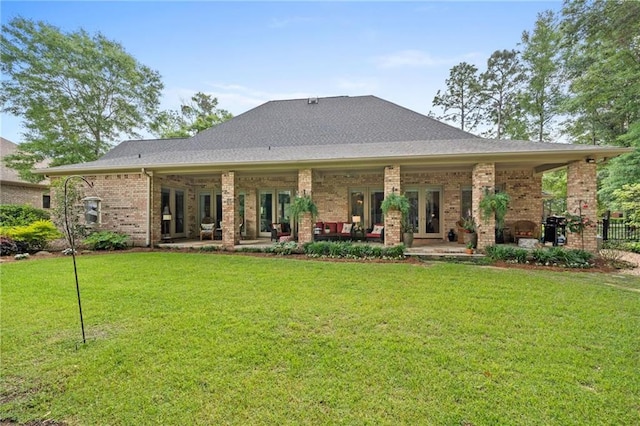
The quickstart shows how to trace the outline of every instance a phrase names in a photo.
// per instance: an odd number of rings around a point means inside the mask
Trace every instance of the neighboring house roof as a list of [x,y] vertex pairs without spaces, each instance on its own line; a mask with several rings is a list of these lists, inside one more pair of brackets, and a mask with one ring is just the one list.
[[460,160],[479,162],[482,158],[511,157],[514,162],[533,155],[539,160],[546,156],[558,160],[559,152],[570,156],[591,155],[598,157],[614,156],[627,151],[623,148],[484,139],[374,96],[342,97],[270,101],[217,126],[189,138],[125,141],[96,161],[48,169],[46,173],[61,174],[68,172],[90,172],[147,168],[161,170],[205,167],[210,170],[244,166],[249,167],[305,163],[314,164],[353,164],[357,161],[388,162],[394,160],[429,162]]
[[[0,137],[0,180],[3,185],[14,184],[12,185],[28,186],[41,187],[45,188],[49,186],[49,182],[47,179],[37,184],[26,181],[20,178],[18,171],[15,170],[6,166],[4,160],[5,156],[15,153],[19,149],[18,145],[4,138]],[[37,163],[37,167],[44,168],[48,166],[48,162]]]

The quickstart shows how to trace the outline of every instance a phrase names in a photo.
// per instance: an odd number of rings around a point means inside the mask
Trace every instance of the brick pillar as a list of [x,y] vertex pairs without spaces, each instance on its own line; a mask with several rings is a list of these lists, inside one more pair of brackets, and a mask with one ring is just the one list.
[[[306,213],[298,221],[298,243],[302,244],[313,241],[313,219],[310,213]],[[312,169],[298,169],[298,195],[301,196],[305,195],[312,196],[313,185],[312,176],[313,176]]]
[[[595,224],[597,220],[597,183],[596,164],[580,160],[569,164],[567,171],[567,209],[568,213],[576,216],[580,214],[589,219]],[[567,227],[567,240],[566,247],[574,249],[583,249],[592,252],[597,252],[597,227],[585,227],[582,236],[578,233],[571,233]]]
[[[396,211],[388,211],[388,214],[384,218],[384,244],[388,246],[392,246],[400,244],[402,240],[401,229],[401,221],[402,217],[400,212]],[[393,192],[401,195],[401,181],[400,174],[401,170],[399,165],[393,165],[391,166],[386,166],[384,172],[384,191],[385,197]]]
[[495,219],[493,216],[487,221],[482,220],[479,207],[479,204],[484,194],[485,190],[494,191],[495,185],[495,163],[479,163],[474,166],[472,173],[472,214],[478,227],[478,239],[477,248],[481,250],[488,246],[495,244]]
[[233,251],[235,245],[239,243],[239,229],[240,221],[238,200],[236,196],[235,179],[235,172],[230,171],[222,174],[222,243],[225,250]]

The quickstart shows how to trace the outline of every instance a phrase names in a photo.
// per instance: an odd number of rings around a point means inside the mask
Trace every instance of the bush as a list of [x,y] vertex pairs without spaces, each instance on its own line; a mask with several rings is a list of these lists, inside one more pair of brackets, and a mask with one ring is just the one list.
[[298,248],[297,243],[293,241],[289,241],[287,242],[280,242],[276,243],[271,247],[267,249],[267,252],[280,255],[289,255],[293,253],[298,253]]
[[485,252],[488,258],[492,261],[496,261],[501,260],[501,261],[518,263],[523,264],[527,263],[528,255],[528,251],[525,249],[508,246],[500,245],[495,245],[486,247]]
[[18,246],[14,240],[8,237],[0,237],[0,256],[8,256],[13,255],[19,253]]
[[386,247],[366,245],[356,245],[351,242],[332,242],[323,241],[308,243],[303,246],[303,250],[306,255],[310,257],[352,258],[374,258],[397,259],[403,259],[405,246],[401,244],[393,247]]
[[0,230],[0,235],[11,239],[17,243],[19,252],[33,252],[41,250],[47,247],[48,242],[56,239],[62,237],[62,235],[50,220],[38,220],[26,226],[21,226],[5,227]]
[[110,231],[100,231],[89,235],[83,242],[92,250],[120,250],[128,248],[128,241],[129,237],[126,235]]
[[628,242],[623,245],[623,250],[632,252],[640,254],[640,242]]
[[0,205],[0,226],[4,227],[27,226],[37,221],[50,219],[50,215],[47,211],[26,205]]
[[559,266],[571,268],[588,268],[592,266],[593,255],[587,251],[576,249],[566,249],[559,247],[554,247],[549,249],[537,249],[532,251],[532,256],[535,263],[546,266]]

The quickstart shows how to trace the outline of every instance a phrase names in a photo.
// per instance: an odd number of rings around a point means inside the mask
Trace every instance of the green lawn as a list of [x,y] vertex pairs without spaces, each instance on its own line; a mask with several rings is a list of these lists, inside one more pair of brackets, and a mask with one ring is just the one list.
[[58,258],[2,264],[1,271],[1,331],[0,418],[23,422],[47,419],[78,425],[291,424],[440,424],[444,425],[533,424],[638,424],[640,420],[640,279],[599,274],[512,270],[444,263],[427,266],[404,264],[338,263],[210,254],[156,253],[125,253],[77,258],[88,343],[75,348],[81,337],[71,258]]

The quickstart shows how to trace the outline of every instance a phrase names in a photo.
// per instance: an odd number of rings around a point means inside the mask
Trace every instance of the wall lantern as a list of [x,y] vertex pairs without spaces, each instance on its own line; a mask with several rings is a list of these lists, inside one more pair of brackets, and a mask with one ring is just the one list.
[[588,157],[590,158],[586,158],[586,163],[592,164],[596,163],[596,159],[594,158]]

